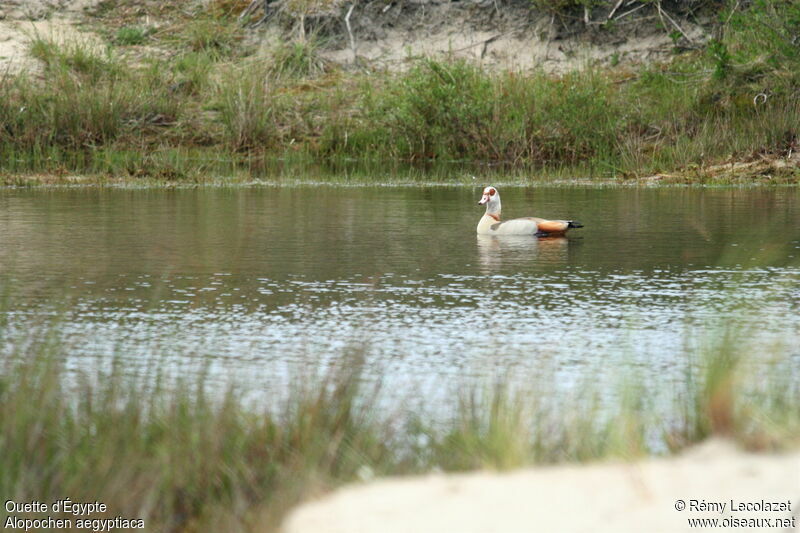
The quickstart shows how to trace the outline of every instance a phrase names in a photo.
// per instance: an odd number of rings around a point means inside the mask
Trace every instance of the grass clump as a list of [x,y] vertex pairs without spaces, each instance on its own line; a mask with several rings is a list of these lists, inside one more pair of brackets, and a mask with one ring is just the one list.
[[176,75],[176,81],[174,87],[179,90],[188,94],[197,96],[202,95],[209,86],[216,62],[214,56],[206,52],[190,52],[180,56],[173,64],[173,69]]
[[204,52],[209,53],[220,59],[228,57],[235,53],[237,47],[243,36],[242,31],[237,25],[231,24],[208,17],[201,17],[187,22],[181,30],[175,34],[173,41],[182,48],[194,52]]
[[277,126],[275,117],[276,100],[273,95],[271,80],[259,65],[253,68],[233,73],[219,87],[219,109],[221,120],[225,130],[225,138],[232,149],[238,151],[261,151],[275,143],[277,136]]
[[123,46],[130,46],[141,45],[145,43],[153,31],[153,28],[138,26],[123,26],[116,31],[113,41],[118,45]]
[[39,60],[44,64],[47,71],[54,76],[59,76],[67,73],[79,76],[88,81],[94,82],[103,78],[112,79],[119,77],[124,67],[113,55],[110,48],[104,48],[93,42],[72,40],[64,42],[60,42],[52,38],[45,38],[38,36],[30,42],[30,52],[33,57]]
[[326,70],[326,64],[319,54],[320,43],[314,38],[299,40],[278,44],[272,51],[269,73],[275,78],[311,78],[323,74]]

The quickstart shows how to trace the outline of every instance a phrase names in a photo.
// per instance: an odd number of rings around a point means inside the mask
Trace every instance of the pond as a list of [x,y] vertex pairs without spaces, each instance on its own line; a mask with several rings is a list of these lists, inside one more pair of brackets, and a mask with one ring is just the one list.
[[632,367],[646,380],[681,380],[685,352],[725,331],[737,332],[739,345],[764,356],[781,349],[800,361],[800,195],[796,188],[635,188],[566,186],[500,187],[504,218],[523,216],[575,219],[586,225],[562,238],[478,237],[480,186],[294,186],[210,187],[194,189],[8,189],[0,191],[0,278],[6,303],[1,323],[4,355],[20,350],[25,338],[52,331],[68,349],[70,367],[89,368],[116,360],[133,372],[204,372],[210,381],[254,384],[261,390],[279,391],[299,368],[323,369],[355,350],[365,357],[365,379],[381,380],[391,394],[441,401],[463,385],[497,378],[522,379],[548,368],[561,387],[604,376],[611,379]]

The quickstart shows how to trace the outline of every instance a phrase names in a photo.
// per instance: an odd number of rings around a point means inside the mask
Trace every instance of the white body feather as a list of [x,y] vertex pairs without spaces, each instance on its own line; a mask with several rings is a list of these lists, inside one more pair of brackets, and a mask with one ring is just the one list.
[[477,227],[477,233],[483,235],[535,235],[538,231],[538,225],[536,221],[530,218],[521,218],[500,222],[488,215],[484,215],[480,220]]

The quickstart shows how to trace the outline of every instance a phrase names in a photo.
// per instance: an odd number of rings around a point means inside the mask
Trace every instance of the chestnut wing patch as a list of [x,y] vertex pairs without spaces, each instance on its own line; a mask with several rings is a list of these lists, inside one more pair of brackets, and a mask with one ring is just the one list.
[[536,218],[531,217],[531,220],[533,220],[537,223],[538,231],[546,233],[558,233],[565,232],[568,228],[570,224],[566,221],[557,221],[547,220]]

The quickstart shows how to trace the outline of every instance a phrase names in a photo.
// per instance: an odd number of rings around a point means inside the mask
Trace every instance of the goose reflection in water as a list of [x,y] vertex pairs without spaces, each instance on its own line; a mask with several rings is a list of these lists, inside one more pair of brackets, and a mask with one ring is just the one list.
[[494,272],[505,266],[522,266],[534,264],[563,265],[568,262],[568,250],[571,240],[564,236],[540,237],[509,235],[504,236],[484,235],[478,234],[477,241],[480,263],[483,273]]

